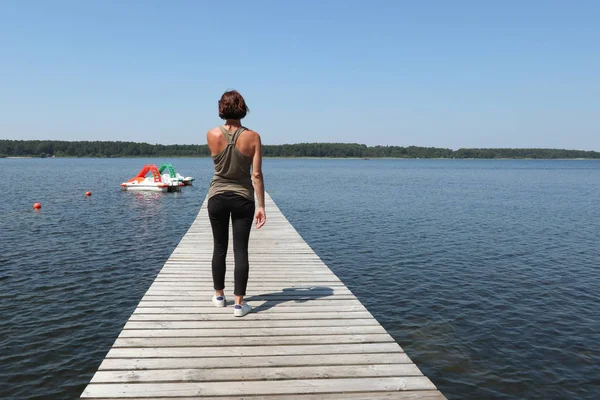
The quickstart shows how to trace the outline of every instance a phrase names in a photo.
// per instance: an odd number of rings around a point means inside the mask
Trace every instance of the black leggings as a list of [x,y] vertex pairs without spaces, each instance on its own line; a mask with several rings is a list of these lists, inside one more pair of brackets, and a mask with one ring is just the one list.
[[226,259],[229,235],[229,220],[231,215],[232,224],[235,267],[234,274],[234,295],[245,296],[249,270],[248,253],[248,245],[250,232],[255,210],[255,205],[253,201],[233,193],[223,193],[211,197],[208,202],[208,213],[213,232],[214,248],[212,262],[212,271],[215,290],[223,290],[225,286]]

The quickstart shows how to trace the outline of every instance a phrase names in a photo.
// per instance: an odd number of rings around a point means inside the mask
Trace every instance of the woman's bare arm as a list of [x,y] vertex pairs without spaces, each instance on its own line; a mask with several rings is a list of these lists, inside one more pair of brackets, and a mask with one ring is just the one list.
[[257,199],[258,199],[258,205],[255,218],[256,220],[257,229],[263,226],[266,221],[266,214],[264,209],[265,205],[264,184],[262,169],[262,147],[259,133],[256,133],[254,153],[252,165],[252,177]]

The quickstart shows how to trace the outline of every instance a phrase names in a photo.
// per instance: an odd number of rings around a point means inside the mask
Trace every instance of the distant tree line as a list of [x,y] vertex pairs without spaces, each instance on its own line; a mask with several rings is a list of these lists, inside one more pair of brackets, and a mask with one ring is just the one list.
[[[345,158],[349,157],[368,158],[388,157],[397,158],[478,158],[483,159],[510,158],[557,159],[580,158],[600,159],[600,152],[591,151],[555,149],[467,148],[455,150],[443,148],[410,146],[367,146],[363,144],[345,143],[298,143],[300,144],[263,145],[263,156],[268,157],[322,157]],[[206,157],[210,155],[207,145],[164,145],[132,142],[106,141],[88,141],[0,140],[0,157],[99,157],[103,158],[124,157]]]

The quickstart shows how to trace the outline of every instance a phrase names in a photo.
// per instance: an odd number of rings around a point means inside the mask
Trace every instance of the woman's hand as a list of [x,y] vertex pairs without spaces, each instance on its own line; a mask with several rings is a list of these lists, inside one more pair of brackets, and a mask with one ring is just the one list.
[[265,224],[266,220],[266,215],[264,207],[258,207],[255,214],[256,229],[259,229]]

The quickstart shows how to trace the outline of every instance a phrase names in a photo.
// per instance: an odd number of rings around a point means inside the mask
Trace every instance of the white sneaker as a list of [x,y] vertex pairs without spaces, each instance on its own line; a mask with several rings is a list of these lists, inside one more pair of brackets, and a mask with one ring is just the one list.
[[218,296],[214,295],[212,300],[215,307],[221,308],[226,306],[226,301],[224,296]]
[[234,316],[237,317],[242,317],[248,314],[252,309],[252,307],[247,303],[245,302],[241,305],[235,305],[234,308]]

